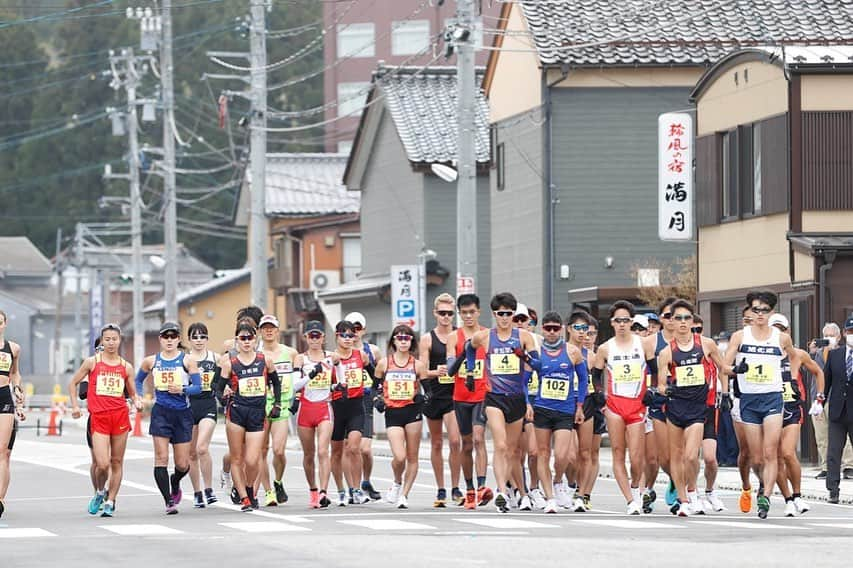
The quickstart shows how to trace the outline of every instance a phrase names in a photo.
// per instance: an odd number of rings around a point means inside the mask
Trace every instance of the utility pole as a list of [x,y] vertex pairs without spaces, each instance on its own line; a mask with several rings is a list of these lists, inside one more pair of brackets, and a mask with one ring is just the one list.
[[251,278],[251,303],[266,310],[268,301],[268,267],[267,254],[268,224],[265,212],[265,181],[267,137],[266,132],[267,63],[266,50],[266,32],[265,13],[267,0],[251,0],[250,5],[251,24],[250,28],[251,108],[250,162],[251,188],[249,240],[249,258]]
[[[71,364],[72,368],[76,367],[79,363],[78,358],[82,358],[82,333],[83,329],[82,322],[82,267],[83,263],[82,256],[82,236],[83,228],[82,224],[77,223],[75,229],[74,255],[75,259],[75,269],[76,281],[74,311],[74,335],[75,339],[74,348],[74,354]],[[60,361],[57,360],[57,366]]]
[[162,0],[161,16],[162,20],[162,40],[160,54],[160,62],[163,114],[163,154],[165,217],[164,234],[165,256],[165,321],[178,322],[177,289],[177,223],[175,166],[176,162],[175,151],[174,116],[174,99],[172,43],[173,38],[171,12],[171,0]]
[[457,296],[463,293],[473,293],[476,288],[476,280],[478,271],[477,252],[477,191],[475,139],[477,94],[474,44],[475,0],[457,0],[457,16],[456,29],[453,34],[457,59],[457,83],[458,87],[457,110],[458,129],[457,224]]
[[57,279],[57,293],[53,350],[54,352],[54,379],[55,385],[60,384],[59,378],[60,374],[59,363],[61,354],[62,320],[64,288],[63,276],[64,264],[61,251],[62,231],[61,227],[57,229],[56,243],[55,267]]

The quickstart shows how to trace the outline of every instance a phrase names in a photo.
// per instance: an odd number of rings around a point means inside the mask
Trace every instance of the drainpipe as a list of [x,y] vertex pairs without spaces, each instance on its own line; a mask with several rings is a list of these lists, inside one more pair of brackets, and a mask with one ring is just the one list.
[[827,316],[826,309],[827,303],[826,299],[827,295],[826,274],[832,267],[837,254],[837,250],[823,250],[824,263],[819,268],[819,315],[820,321],[819,323],[821,326],[826,322],[831,320]]
[[551,91],[552,87],[565,80],[569,73],[568,66],[562,66],[560,77],[550,83],[547,79],[547,69],[543,70],[542,76],[543,104],[545,115],[545,128],[543,134],[543,158],[545,162],[543,172],[546,197],[546,212],[545,233],[547,253],[545,259],[545,280],[544,295],[545,311],[553,310],[555,301],[554,290],[555,286],[554,282],[555,278],[554,268],[556,263],[555,240],[555,212],[557,201],[555,187],[552,181],[553,171],[552,141],[553,127],[553,120]]

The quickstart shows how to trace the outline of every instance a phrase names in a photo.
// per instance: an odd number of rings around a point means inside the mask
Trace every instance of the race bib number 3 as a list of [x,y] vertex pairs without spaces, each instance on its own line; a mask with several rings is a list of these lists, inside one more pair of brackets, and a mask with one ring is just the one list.
[[95,385],[96,387],[96,393],[98,396],[119,397],[123,397],[125,385],[123,377],[109,374],[99,374]]
[[676,367],[675,371],[676,377],[676,387],[690,387],[703,385],[705,381],[704,367],[698,363],[694,365],[689,365]]
[[263,396],[265,393],[265,385],[262,377],[249,377],[239,379],[238,386],[240,395],[246,397],[252,397]]
[[517,374],[520,370],[520,362],[518,357],[514,354],[494,354],[490,354],[490,368],[492,373],[500,375]]
[[541,395],[543,399],[559,400],[566,401],[569,393],[568,380],[548,378],[541,381]]
[[612,372],[613,381],[616,383],[633,383],[641,381],[643,378],[642,368],[638,362],[618,364],[613,367]]
[[157,391],[167,391],[170,385],[174,383],[176,379],[175,375],[175,371],[171,370],[166,371],[158,370],[153,370],[154,380],[154,386]]
[[745,380],[750,383],[757,384],[768,384],[773,382],[776,372],[775,366],[765,363],[755,365],[750,365],[745,376]]

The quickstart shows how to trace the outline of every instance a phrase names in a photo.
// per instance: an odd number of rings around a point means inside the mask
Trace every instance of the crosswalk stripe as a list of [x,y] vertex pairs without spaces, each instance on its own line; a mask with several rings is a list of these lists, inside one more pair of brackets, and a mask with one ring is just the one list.
[[783,525],[771,523],[765,523],[758,519],[740,522],[732,521],[704,520],[696,521],[695,525],[699,523],[737,528],[742,528],[748,530],[774,529],[795,530],[808,530],[808,527],[792,524],[787,524]]
[[2,528],[0,531],[0,538],[22,538],[45,537],[52,537],[56,536],[55,534],[40,528]]
[[404,530],[427,529],[436,529],[436,527],[424,524],[392,519],[367,519],[363,520],[342,520],[336,521],[339,523],[368,528],[374,530]]
[[171,528],[163,525],[151,524],[132,524],[130,525],[100,525],[98,527],[122,536],[147,536],[170,535],[183,534],[183,531]]
[[493,528],[500,529],[555,528],[559,528],[559,525],[542,523],[506,517],[498,517],[494,518],[483,518],[479,519],[467,518],[454,518],[455,521]]
[[219,525],[249,533],[295,532],[306,532],[312,530],[301,526],[277,522],[267,521],[258,521],[256,522],[234,522],[218,523]]
[[853,523],[809,523],[810,526],[831,528],[846,529],[853,529]]
[[614,528],[639,529],[684,528],[684,525],[654,522],[639,518],[637,520],[619,519],[588,519],[572,518],[572,520],[582,523],[600,526],[604,526]]

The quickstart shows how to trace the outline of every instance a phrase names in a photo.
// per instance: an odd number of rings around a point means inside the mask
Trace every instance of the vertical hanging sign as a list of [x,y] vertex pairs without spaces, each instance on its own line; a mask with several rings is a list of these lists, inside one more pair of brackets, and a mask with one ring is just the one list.
[[690,241],[693,236],[693,204],[694,200],[693,179],[693,125],[691,115],[683,113],[664,113],[659,116],[658,127],[658,190],[659,212],[658,232],[660,240],[669,241]]

